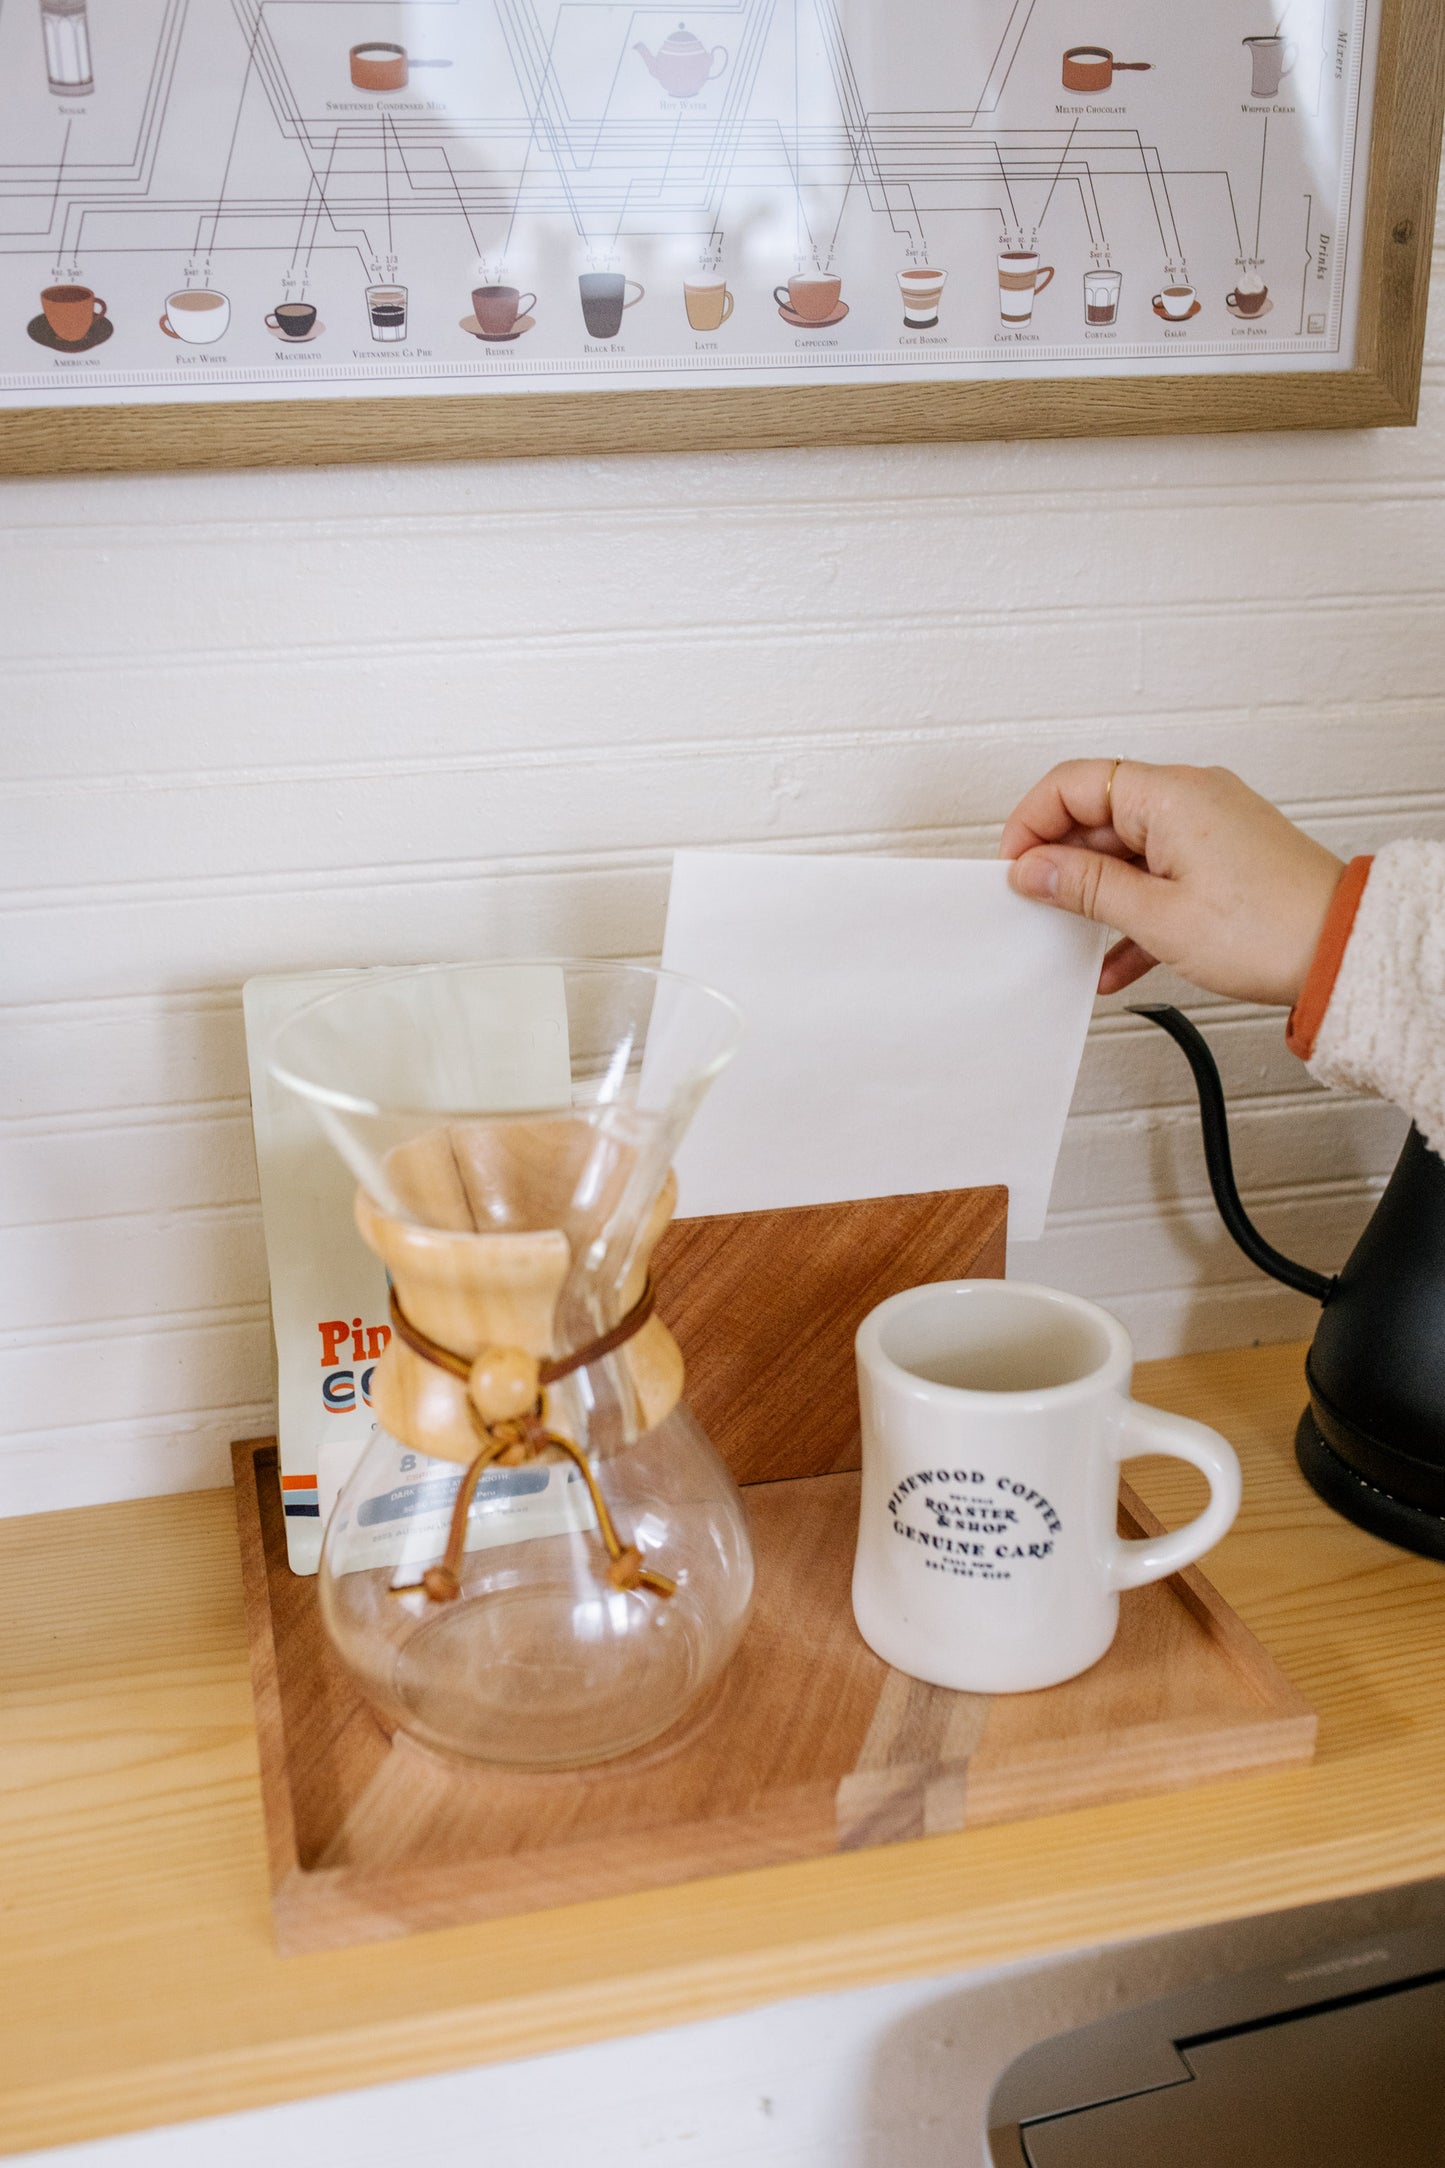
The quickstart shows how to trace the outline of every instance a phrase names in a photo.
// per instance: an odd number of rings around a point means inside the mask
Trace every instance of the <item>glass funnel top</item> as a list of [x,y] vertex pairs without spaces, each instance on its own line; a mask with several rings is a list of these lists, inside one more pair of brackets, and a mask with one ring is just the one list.
[[734,1052],[742,1029],[738,1012],[722,995],[677,975],[628,964],[544,962],[448,965],[368,973],[302,1009],[279,1031],[270,1051],[271,1073],[312,1104],[329,1135],[372,1198],[397,1217],[460,1232],[579,1231],[615,1215],[624,1200],[637,1217],[648,1209],[703,1090]]

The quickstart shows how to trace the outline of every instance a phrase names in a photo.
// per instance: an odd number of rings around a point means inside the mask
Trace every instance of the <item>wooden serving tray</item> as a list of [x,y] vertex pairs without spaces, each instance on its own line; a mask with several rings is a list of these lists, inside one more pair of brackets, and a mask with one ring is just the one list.
[[[1108,1656],[1083,1677],[1042,1693],[988,1698],[925,1686],[891,1670],[857,1636],[849,1595],[859,1488],[851,1334],[874,1301],[923,1279],[999,1275],[1003,1265],[1004,1193],[982,1191],[681,1223],[658,1262],[662,1307],[690,1359],[689,1399],[743,1481],[757,1569],[755,1606],[743,1644],[708,1705],[661,1742],[593,1771],[525,1775],[455,1763],[384,1732],[333,1655],[319,1619],[315,1581],[289,1572],[273,1440],[245,1441],[234,1448],[239,1526],[276,1928],[283,1952],[333,1947],[1167,1789],[1232,1772],[1310,1758],[1316,1717],[1197,1568],[1123,1599],[1120,1633]],[[786,1363],[797,1407],[823,1410],[802,1426],[777,1424],[771,1366]],[[1160,1523],[1125,1490],[1122,1532],[1155,1533]]]

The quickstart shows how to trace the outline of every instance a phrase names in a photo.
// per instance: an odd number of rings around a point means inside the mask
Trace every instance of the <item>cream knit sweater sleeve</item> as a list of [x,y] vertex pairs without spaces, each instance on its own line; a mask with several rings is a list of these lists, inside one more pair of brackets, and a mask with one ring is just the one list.
[[1368,1091],[1392,1100],[1408,1112],[1432,1148],[1445,1155],[1445,843],[1404,839],[1387,845],[1375,856],[1309,1064],[1310,1073],[1323,1083]]

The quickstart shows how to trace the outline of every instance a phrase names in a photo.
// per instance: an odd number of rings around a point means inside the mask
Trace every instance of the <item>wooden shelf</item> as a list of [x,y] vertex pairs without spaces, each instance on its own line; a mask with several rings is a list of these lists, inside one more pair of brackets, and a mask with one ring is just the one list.
[[[1444,1568],[1388,1547],[1330,1516],[1295,1471],[1290,1441],[1303,1395],[1300,1348],[1263,1348],[1140,1366],[1141,1396],[1219,1425],[1246,1464],[1245,1511],[1208,1573],[1321,1716],[1315,1763],[1165,1795],[342,1951],[283,1960],[273,1941],[232,1498],[219,1491],[0,1523],[5,1629],[0,1636],[0,2007],[0,2150],[18,2151],[527,2054],[714,2015],[768,2000],[1134,1937],[1445,1873]],[[1168,1520],[1194,1508],[1190,1472],[1152,1461],[1130,1470],[1138,1491]]]

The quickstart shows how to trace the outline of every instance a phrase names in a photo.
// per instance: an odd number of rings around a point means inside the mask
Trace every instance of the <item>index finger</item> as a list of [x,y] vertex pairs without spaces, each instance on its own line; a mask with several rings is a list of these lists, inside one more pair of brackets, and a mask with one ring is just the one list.
[[1112,830],[1109,783],[1116,764],[1112,759],[1092,758],[1068,761],[1055,766],[1024,796],[1005,823],[998,856],[1012,860],[1040,844],[1062,842],[1082,831]]

